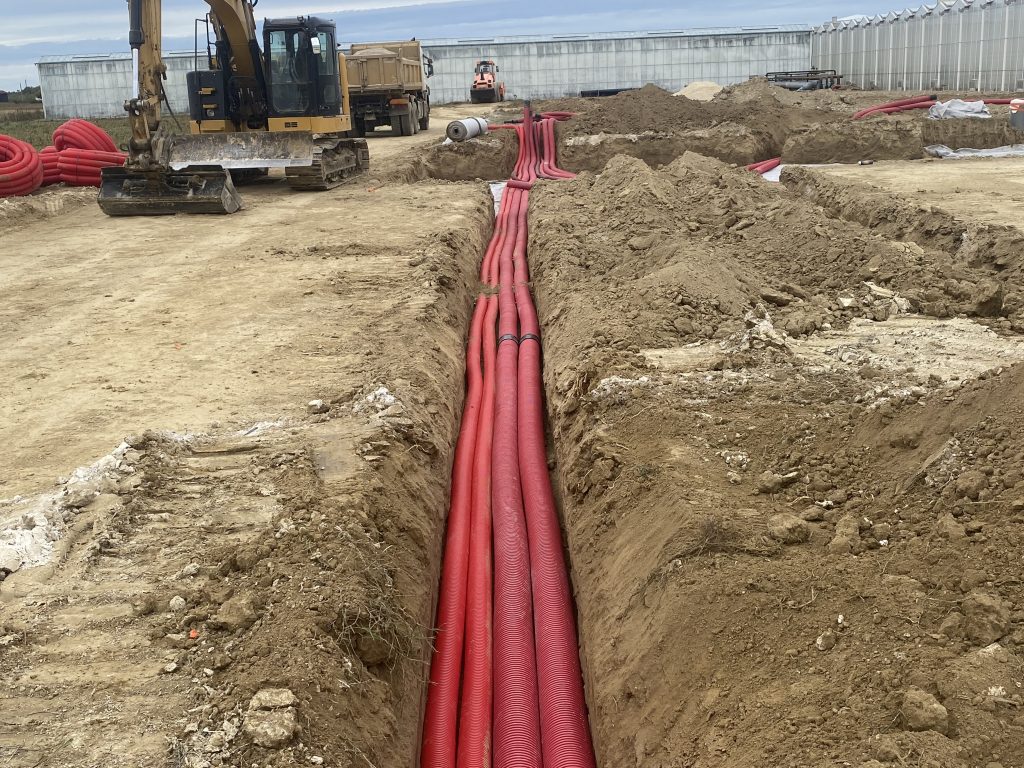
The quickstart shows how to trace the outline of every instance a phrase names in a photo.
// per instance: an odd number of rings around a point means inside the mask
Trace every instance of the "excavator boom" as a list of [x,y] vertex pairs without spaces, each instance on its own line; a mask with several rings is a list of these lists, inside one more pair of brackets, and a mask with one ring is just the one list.
[[162,60],[161,39],[161,0],[129,0],[129,40],[133,57],[133,74],[137,95],[125,102],[132,131],[128,146],[128,160],[124,167],[102,169],[98,201],[100,208],[109,215],[161,215],[179,213],[232,213],[240,209],[241,201],[228,170],[217,165],[197,164],[185,170],[173,170],[167,166],[165,157],[173,137],[161,131],[161,101],[165,99],[163,84],[166,70]]

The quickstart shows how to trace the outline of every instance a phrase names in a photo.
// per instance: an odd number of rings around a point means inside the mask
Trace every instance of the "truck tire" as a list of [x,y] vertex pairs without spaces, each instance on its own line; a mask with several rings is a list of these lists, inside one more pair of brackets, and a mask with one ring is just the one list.
[[420,118],[418,122],[419,128],[420,130],[425,131],[429,129],[429,113]]
[[366,128],[365,121],[361,118],[356,117],[352,119],[352,128],[351,133],[354,138],[361,138],[365,136],[366,132]]
[[391,120],[392,131],[395,136],[410,136],[414,135],[414,129],[415,121],[411,112],[406,114],[392,115]]

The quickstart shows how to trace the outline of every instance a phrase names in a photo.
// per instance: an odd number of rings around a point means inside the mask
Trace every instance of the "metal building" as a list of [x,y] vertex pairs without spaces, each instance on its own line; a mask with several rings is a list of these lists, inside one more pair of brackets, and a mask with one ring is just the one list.
[[877,16],[835,20],[813,29],[811,37],[811,64],[822,69],[838,69],[846,81],[864,88],[899,90],[1024,91],[1024,0],[939,0],[933,4]]
[[803,26],[781,26],[777,27],[728,28],[550,36],[524,36],[423,41],[425,50],[434,60],[435,75],[430,82],[432,101],[439,103],[466,101],[476,60],[495,59],[510,98],[546,98],[576,95],[582,90],[633,88],[652,83],[674,91],[695,80],[711,80],[726,86],[770,71],[807,69],[809,58],[809,29]]
[[[128,52],[102,55],[72,55],[43,57],[36,64],[40,80],[45,118],[52,119],[111,117],[125,116],[123,104],[133,93],[131,56]],[[167,68],[167,78],[164,84],[171,110],[181,119],[187,120],[188,103],[185,79],[186,73],[199,67],[205,69],[207,64],[205,50],[196,58],[193,51],[165,53],[163,58]]]

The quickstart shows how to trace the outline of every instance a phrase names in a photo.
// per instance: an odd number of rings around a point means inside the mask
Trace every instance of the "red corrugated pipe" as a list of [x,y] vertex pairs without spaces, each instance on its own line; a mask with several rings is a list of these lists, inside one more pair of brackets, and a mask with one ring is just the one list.
[[99,186],[101,169],[105,167],[112,167],[123,166],[126,160],[126,154],[118,152],[112,152],[90,149],[66,148],[58,152],[57,165],[61,181],[69,185],[86,186]]
[[44,171],[42,158],[31,144],[9,136],[0,135],[0,196],[16,196],[27,195],[39,188],[43,181]]
[[70,148],[76,149],[95,150],[105,152],[117,152],[118,149],[113,140],[102,128],[84,119],[71,119],[55,129],[53,135],[53,142],[58,151]]
[[456,764],[457,730],[459,719],[459,698],[464,642],[474,457],[482,392],[482,373],[480,367],[483,325],[486,309],[484,301],[478,301],[471,321],[466,364],[467,391],[459,436],[456,445],[444,557],[437,614],[437,632],[424,720],[421,766],[425,768],[453,768]]
[[[543,446],[543,397],[540,388],[539,331],[526,279],[527,220],[529,192],[539,176],[564,179],[570,175],[555,164],[554,118],[537,121],[527,108],[522,123],[514,126],[521,145],[513,176],[506,186],[491,241],[481,264],[481,282],[499,287],[497,296],[481,295],[474,313],[467,366],[471,382],[456,457],[438,616],[439,634],[432,666],[421,760],[422,766],[489,766],[492,751],[494,768],[547,768],[551,766],[593,766],[572,604]],[[466,452],[473,452],[470,511],[465,510]],[[490,580],[489,555],[493,555],[493,614],[488,615]],[[453,687],[459,683],[460,659],[464,665],[461,705]],[[533,331],[521,333],[520,314],[523,310]],[[520,432],[525,429],[532,437],[527,446],[520,446]],[[493,432],[488,428],[489,399],[493,398]],[[530,516],[528,523],[523,494],[528,488]],[[470,428],[477,437],[471,448],[465,435]],[[487,634],[487,617],[493,618],[493,637]],[[493,552],[488,552],[488,524],[492,533]],[[461,714],[457,736],[452,713]],[[462,625],[455,610],[461,598]],[[465,639],[453,637],[458,629],[466,632]],[[547,489],[538,488],[540,470]],[[479,370],[481,353],[484,359],[482,383]],[[485,495],[490,480],[490,509]],[[521,466],[532,475],[521,478]],[[520,358],[529,370],[520,372]],[[499,328],[493,329],[495,308]],[[491,727],[493,748],[487,743]]]
[[43,175],[42,186],[51,185],[60,182],[60,174],[58,166],[59,153],[53,145],[45,147],[39,154],[43,164]]
[[494,425],[496,336],[495,327],[498,311],[497,296],[482,296],[479,300],[485,305],[482,342],[483,362],[483,389],[474,460],[473,490],[468,572],[465,652],[457,762],[459,768],[481,768],[489,765],[492,752],[492,527],[491,521],[492,467],[492,442]]

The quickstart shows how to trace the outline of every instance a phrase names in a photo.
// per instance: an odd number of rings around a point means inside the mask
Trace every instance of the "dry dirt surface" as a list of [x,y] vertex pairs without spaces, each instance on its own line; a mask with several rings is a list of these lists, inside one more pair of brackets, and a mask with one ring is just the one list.
[[416,752],[454,430],[461,406],[464,334],[477,261],[489,234],[493,204],[486,184],[424,181],[414,185],[385,183],[411,149],[441,142],[443,121],[433,131],[406,139],[374,138],[371,177],[326,193],[293,193],[277,182],[243,188],[245,210],[230,217],[107,218],[82,191],[50,190],[8,205],[0,255],[5,294],[0,316],[0,553],[0,764],[5,766],[410,765]]
[[[576,181],[540,182],[531,197],[530,258],[543,325],[550,436],[578,610],[588,701],[600,766],[657,768],[839,767],[1024,768],[1024,406],[1024,240],[1017,183],[998,184],[1005,161],[881,163],[861,168],[787,168],[775,185],[728,164],[775,155],[812,118],[836,127],[856,108],[888,94],[790,94],[753,81],[699,104],[652,89],[604,100],[541,105],[581,110],[580,119],[560,126],[567,166],[584,169]],[[454,438],[463,399],[464,342],[477,265],[490,233],[493,203],[486,182],[507,176],[517,151],[510,131],[459,144],[441,144],[446,120],[487,110],[465,106],[435,110],[433,130],[411,138],[373,137],[370,176],[327,193],[295,194],[276,181],[244,188],[245,210],[231,217],[105,218],[84,191],[56,189],[0,205],[0,467],[0,766],[49,767],[408,766],[416,764]]]
[[[710,159],[688,154],[658,171],[633,158],[616,157],[599,173],[539,188],[531,207],[531,264],[545,332],[546,388],[584,651],[592,725],[602,766],[928,766],[935,768],[1024,765],[1024,603],[1021,598],[1024,491],[1023,341],[1016,311],[1001,302],[1019,289],[1019,250],[1012,268],[965,258],[940,238],[896,239],[818,205],[800,191],[766,183]],[[843,209],[857,208],[857,191],[848,189]]]

